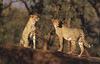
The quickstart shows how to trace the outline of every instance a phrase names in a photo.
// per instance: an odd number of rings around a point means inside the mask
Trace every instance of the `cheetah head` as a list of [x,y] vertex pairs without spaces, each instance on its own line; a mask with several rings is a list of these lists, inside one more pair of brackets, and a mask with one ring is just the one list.
[[31,19],[34,23],[35,22],[39,20],[39,17],[36,15],[30,15],[30,21]]
[[51,20],[54,26],[57,27],[59,26],[59,20],[57,19],[53,19]]

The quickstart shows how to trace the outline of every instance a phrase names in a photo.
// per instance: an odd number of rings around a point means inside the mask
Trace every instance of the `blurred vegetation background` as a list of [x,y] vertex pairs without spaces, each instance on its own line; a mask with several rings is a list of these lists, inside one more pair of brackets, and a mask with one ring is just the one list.
[[[100,0],[0,0],[0,45],[7,44],[18,44],[21,37],[22,32],[28,20],[29,15],[36,12],[40,15],[40,20],[37,22],[36,26],[38,30],[40,36],[38,37],[44,38],[52,30],[54,30],[54,28],[50,20],[52,19],[50,18],[58,18],[69,27],[74,28],[82,28],[84,31],[86,38],[86,39],[89,43],[93,45],[91,49],[90,48],[91,54],[94,54],[96,56],[100,56]],[[51,43],[52,44],[51,49],[56,50],[59,44],[58,42],[59,42],[56,37],[57,36],[54,31],[53,33],[54,39]],[[38,38],[37,41],[37,47],[43,47],[43,44],[41,44],[42,41],[42,43],[44,42]],[[64,52],[66,52],[66,43],[64,43]]]

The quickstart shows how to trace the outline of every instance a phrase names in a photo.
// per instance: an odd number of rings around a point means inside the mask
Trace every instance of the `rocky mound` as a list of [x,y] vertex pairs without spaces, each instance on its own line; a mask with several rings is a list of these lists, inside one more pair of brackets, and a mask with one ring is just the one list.
[[0,47],[0,64],[100,64],[100,62],[98,61],[96,62],[95,60],[95,62],[90,60],[87,58],[81,58],[74,56],[70,56],[72,55],[65,54],[61,52],[55,51],[51,51],[53,52],[49,51],[35,50],[27,48],[21,48],[17,47],[13,48],[8,48]]

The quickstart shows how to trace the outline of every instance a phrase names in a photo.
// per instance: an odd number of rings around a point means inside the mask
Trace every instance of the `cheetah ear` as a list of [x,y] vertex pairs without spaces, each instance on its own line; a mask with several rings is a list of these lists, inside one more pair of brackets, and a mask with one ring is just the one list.
[[51,19],[52,22],[54,22],[54,19]]
[[34,15],[30,15],[31,18],[34,18]]
[[32,15],[29,16],[32,17]]

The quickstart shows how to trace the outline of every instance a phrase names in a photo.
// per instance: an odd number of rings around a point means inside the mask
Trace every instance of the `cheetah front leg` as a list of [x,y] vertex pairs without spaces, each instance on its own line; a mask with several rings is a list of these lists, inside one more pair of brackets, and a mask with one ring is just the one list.
[[60,49],[59,47],[58,51],[62,51],[63,47],[63,38],[61,37],[59,37],[60,45]]
[[33,38],[33,49],[36,49],[36,37],[34,33]]

